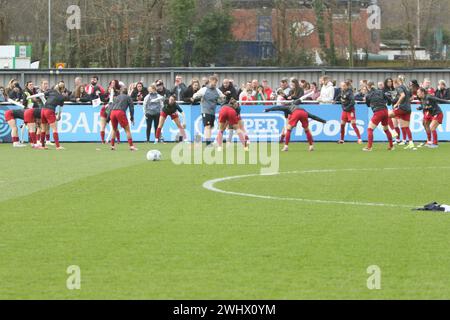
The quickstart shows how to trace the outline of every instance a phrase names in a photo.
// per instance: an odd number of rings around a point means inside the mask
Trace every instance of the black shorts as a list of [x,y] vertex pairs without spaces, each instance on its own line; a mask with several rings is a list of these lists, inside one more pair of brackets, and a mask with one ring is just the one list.
[[202,114],[203,122],[204,127],[211,126],[213,128],[215,124],[215,119],[216,119],[215,115],[206,114]]

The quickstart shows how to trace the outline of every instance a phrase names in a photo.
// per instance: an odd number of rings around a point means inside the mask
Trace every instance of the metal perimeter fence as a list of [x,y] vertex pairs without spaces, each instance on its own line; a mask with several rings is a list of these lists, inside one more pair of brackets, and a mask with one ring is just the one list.
[[430,79],[435,87],[440,79],[450,81],[450,68],[424,69],[378,69],[356,68],[352,69],[336,68],[289,68],[255,67],[253,68],[164,68],[158,69],[154,68],[112,69],[96,69],[30,70],[0,70],[0,86],[5,86],[13,78],[17,79],[23,84],[27,81],[32,81],[38,85],[43,78],[53,84],[61,80],[65,82],[68,89],[73,90],[75,77],[82,77],[84,82],[88,82],[90,77],[94,75],[99,76],[101,85],[105,85],[113,78],[128,84],[140,81],[147,85],[158,79],[163,80],[167,87],[171,87],[175,81],[176,75],[181,75],[187,85],[194,78],[200,78],[217,73],[222,80],[226,78],[234,80],[234,84],[238,86],[253,79],[261,80],[266,79],[273,88],[277,88],[281,79],[285,77],[294,77],[316,83],[321,76],[326,75],[338,81],[351,79],[356,83],[364,79],[371,80],[375,82],[383,81],[389,77],[393,77],[403,74],[408,80],[416,79],[421,83],[425,77]]

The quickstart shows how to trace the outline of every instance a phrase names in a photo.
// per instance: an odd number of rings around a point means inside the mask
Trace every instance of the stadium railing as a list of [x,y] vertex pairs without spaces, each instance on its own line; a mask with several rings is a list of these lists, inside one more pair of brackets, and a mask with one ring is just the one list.
[[[242,105],[240,106],[246,107],[258,105],[269,105],[288,104],[292,103],[292,101],[288,102],[276,103],[278,102],[272,100],[269,100],[265,101],[237,101]],[[338,102],[328,103],[324,103],[317,101],[304,100],[302,104],[312,105],[316,104],[318,105],[322,104],[326,105],[333,104],[341,104]],[[180,105],[188,106],[193,105],[198,105],[201,103],[187,103],[183,101],[178,101],[176,102]],[[89,103],[83,103],[65,102],[65,105],[89,105]],[[7,106],[12,104],[8,102],[7,102],[0,102],[0,106],[1,105]],[[410,103],[415,104],[419,104],[420,102],[421,101],[415,100]],[[356,104],[365,104],[365,102],[361,101],[356,101]],[[142,102],[135,102],[135,105],[141,105],[144,103]]]

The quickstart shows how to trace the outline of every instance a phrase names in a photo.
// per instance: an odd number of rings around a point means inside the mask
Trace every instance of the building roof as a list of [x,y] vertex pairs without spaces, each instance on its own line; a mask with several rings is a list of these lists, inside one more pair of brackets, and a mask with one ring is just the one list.
[[[230,0],[232,7],[241,9],[246,8],[258,9],[265,8],[272,8],[276,7],[276,0]],[[287,0],[286,3],[288,7],[293,8],[291,7],[298,8],[305,7],[312,8],[314,0]],[[352,0],[354,7],[358,6],[366,8],[368,6],[378,3],[378,0]],[[343,6],[347,7],[348,3],[348,0],[325,0],[324,2],[326,6],[330,5],[332,3],[337,3],[338,6]]]

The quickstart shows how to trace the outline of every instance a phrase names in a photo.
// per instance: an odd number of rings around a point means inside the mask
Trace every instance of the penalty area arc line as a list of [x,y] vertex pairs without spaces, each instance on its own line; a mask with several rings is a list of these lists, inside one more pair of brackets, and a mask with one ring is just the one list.
[[[418,206],[412,205],[391,204],[381,203],[350,201],[326,200],[310,199],[281,197],[266,195],[261,195],[223,190],[216,187],[216,184],[228,181],[238,180],[248,178],[266,176],[273,176],[289,174],[329,173],[344,172],[373,171],[383,171],[406,170],[411,170],[422,169],[420,168],[379,168],[377,169],[335,169],[313,170],[296,171],[275,173],[271,174],[252,174],[219,178],[207,181],[203,184],[203,188],[212,192],[230,195],[250,198],[267,200],[288,201],[321,204],[327,204],[360,206],[381,207],[404,208],[411,209]],[[450,167],[434,167],[433,169],[450,169]]]

